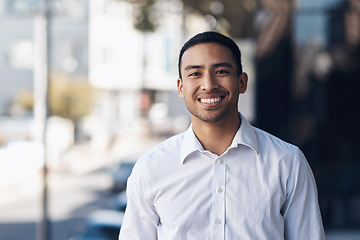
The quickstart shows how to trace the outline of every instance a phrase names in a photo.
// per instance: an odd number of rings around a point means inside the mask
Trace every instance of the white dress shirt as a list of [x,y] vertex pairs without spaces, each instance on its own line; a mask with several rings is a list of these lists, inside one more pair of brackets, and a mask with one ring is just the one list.
[[246,119],[241,115],[241,125],[234,138],[230,147],[220,156],[203,149],[201,144],[196,137],[191,127],[185,132],[170,138],[142,156],[137,162],[129,179],[127,190],[128,203],[119,238],[121,240],[151,240],[155,239],[164,240],[241,240],[279,240],[283,239],[294,240],[321,240],[325,238],[318,202],[316,185],[310,168],[302,152],[296,147],[250,125]]

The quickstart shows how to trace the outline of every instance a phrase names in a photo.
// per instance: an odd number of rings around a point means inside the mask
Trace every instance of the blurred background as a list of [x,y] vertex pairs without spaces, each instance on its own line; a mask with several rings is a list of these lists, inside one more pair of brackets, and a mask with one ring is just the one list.
[[233,38],[242,50],[244,70],[250,75],[248,92],[240,98],[239,109],[252,124],[300,147],[307,157],[316,178],[323,221],[328,239],[360,239],[360,110],[360,0],[118,0],[0,0],[0,240],[22,239],[33,240],[91,239],[83,236],[97,235],[99,239],[115,239],[110,235],[121,227],[122,212],[126,206],[125,187],[127,177],[138,156],[167,137],[185,130],[189,126],[190,117],[182,100],[178,98],[176,88],[178,52],[184,42],[198,32],[209,30],[219,31]]

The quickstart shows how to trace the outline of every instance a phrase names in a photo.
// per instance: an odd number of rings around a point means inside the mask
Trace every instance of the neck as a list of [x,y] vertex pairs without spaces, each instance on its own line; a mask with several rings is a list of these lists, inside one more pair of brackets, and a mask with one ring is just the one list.
[[225,119],[215,123],[210,123],[204,122],[198,119],[192,119],[193,127],[194,132],[200,142],[204,148],[204,149],[216,154],[219,156],[224,153],[231,144],[235,135],[237,131],[240,126],[240,117],[238,113],[234,117]]

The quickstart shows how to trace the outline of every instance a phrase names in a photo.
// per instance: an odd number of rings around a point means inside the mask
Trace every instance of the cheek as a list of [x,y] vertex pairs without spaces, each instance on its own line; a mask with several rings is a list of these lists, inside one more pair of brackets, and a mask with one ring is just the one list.
[[222,86],[228,91],[234,94],[235,93],[239,93],[240,89],[240,87],[239,83],[235,82],[227,82],[225,85],[225,82]]
[[196,91],[196,87],[193,84],[187,83],[188,84],[184,84],[182,87],[182,93],[184,97],[192,97],[190,96],[194,95],[195,91]]
[[186,99],[191,99],[193,94],[188,90],[190,89],[184,88],[182,94],[183,92],[183,98]]

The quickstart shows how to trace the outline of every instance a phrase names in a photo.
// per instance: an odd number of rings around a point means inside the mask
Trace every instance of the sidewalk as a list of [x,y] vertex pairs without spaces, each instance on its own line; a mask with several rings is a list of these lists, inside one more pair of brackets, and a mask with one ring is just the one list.
[[[54,173],[62,173],[67,174],[82,175],[105,167],[109,167],[123,160],[135,160],[143,153],[163,140],[162,138],[145,137],[137,136],[129,136],[120,138],[107,149],[93,149],[90,144],[76,145],[65,154],[62,163],[54,168],[49,165],[48,184],[49,185],[53,186],[58,184],[59,180],[56,178]],[[14,170],[15,172],[11,171],[8,175],[12,177],[9,181],[3,181],[4,184],[0,185],[0,206],[2,206],[41,192],[43,187],[43,175],[40,167],[35,169],[30,168],[22,164],[17,164],[17,168],[20,168],[22,172],[29,170],[24,174],[20,174],[20,171]]]
[[360,230],[358,231],[330,231],[326,232],[326,240],[360,240]]
[[126,136],[118,139],[107,149],[96,149],[92,148],[90,144],[76,146],[64,156],[64,170],[70,173],[79,174],[84,174],[103,167],[110,166],[119,162],[123,160],[135,160],[143,153],[161,142],[165,138],[153,137],[131,136]]

